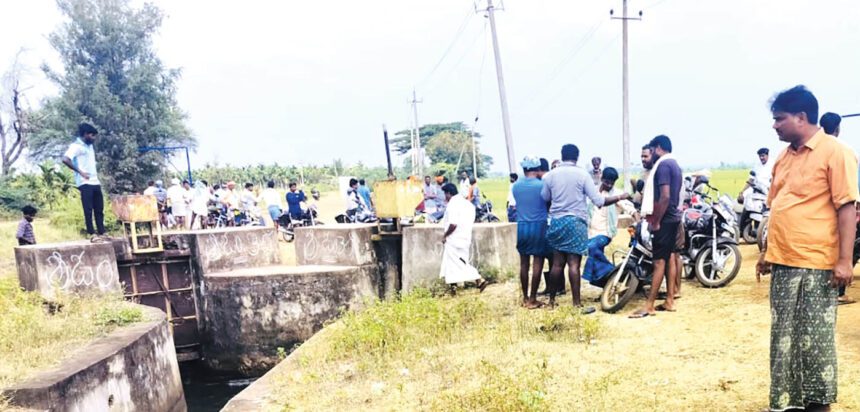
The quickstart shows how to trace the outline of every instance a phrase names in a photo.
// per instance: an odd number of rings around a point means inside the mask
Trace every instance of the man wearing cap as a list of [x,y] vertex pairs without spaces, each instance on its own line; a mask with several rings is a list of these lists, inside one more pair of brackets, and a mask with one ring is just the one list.
[[[540,282],[545,258],[552,255],[546,240],[546,233],[548,225],[547,218],[548,212],[546,203],[542,198],[543,182],[538,176],[541,169],[541,161],[535,156],[526,156],[521,163],[524,177],[512,185],[511,192],[517,206],[517,249],[520,255],[520,276],[523,299],[523,304],[526,308],[533,309],[541,306],[537,299],[537,292]],[[529,270],[531,266],[532,271],[531,280],[529,276]]]
[[[69,146],[62,159],[63,163],[74,172],[75,183],[80,192],[85,219],[86,230],[94,242],[101,240],[105,233],[104,220],[104,201],[98,176],[94,147],[95,140],[98,132],[95,127],[87,123],[81,123],[78,128],[78,138]],[[95,229],[92,221],[95,220]]]

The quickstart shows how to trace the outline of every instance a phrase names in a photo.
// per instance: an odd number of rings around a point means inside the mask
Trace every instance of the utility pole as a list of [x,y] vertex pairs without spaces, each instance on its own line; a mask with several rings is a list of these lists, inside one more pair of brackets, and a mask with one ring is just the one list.
[[412,100],[408,103],[412,104],[414,128],[411,132],[412,138],[412,175],[420,177],[423,173],[423,153],[421,148],[420,131],[418,120],[418,115],[417,104],[422,103],[424,100],[417,100],[415,88],[413,92]]
[[622,0],[623,4],[622,17],[614,17],[614,10],[610,10],[611,19],[622,20],[622,82],[623,94],[622,98],[623,102],[623,127],[622,131],[623,137],[623,171],[624,187],[626,191],[630,191],[630,166],[631,162],[630,155],[630,140],[629,136],[630,132],[629,121],[629,91],[628,68],[628,20],[641,20],[643,12],[640,9],[638,17],[628,17],[627,0]]
[[476,116],[474,126],[471,133],[472,141],[472,146],[473,168],[473,172],[476,179],[478,178],[478,171],[476,151],[475,129],[478,121],[478,117]]
[[487,0],[487,7],[485,10],[489,19],[491,31],[497,77],[500,99],[503,123],[507,152],[509,170],[512,173],[516,171],[511,129],[510,124],[506,93],[499,47],[496,30],[494,13],[495,9],[492,0]]

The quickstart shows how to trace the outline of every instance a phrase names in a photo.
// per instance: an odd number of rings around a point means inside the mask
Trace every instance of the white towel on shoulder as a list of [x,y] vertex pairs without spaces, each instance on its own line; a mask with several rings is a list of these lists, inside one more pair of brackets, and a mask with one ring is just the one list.
[[658,159],[656,163],[653,165],[652,170],[647,179],[643,191],[643,197],[641,207],[641,215],[644,217],[652,215],[654,211],[654,181],[659,165],[665,160],[674,159],[671,153],[666,153]]

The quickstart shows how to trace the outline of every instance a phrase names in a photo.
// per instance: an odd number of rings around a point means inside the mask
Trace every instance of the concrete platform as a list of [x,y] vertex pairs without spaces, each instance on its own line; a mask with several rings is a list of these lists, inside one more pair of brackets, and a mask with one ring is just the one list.
[[177,412],[186,410],[183,388],[172,339],[164,313],[158,310],[142,306],[147,321],[121,328],[82,347],[68,359],[32,378],[12,387],[3,390],[3,395],[11,398],[12,406],[47,411],[128,411]]
[[115,253],[111,243],[92,243],[88,241],[71,242],[15,247],[15,254],[19,283],[25,290],[38,292],[48,299],[53,298],[58,290],[64,292],[82,294],[111,292],[120,290],[119,278]]
[[[402,292],[407,292],[417,287],[426,287],[437,281],[441,265],[443,246],[441,242],[444,232],[441,225],[428,225],[405,227],[403,231],[402,278]],[[480,223],[474,225],[471,255],[471,262],[475,267],[488,269],[507,270],[516,270],[519,263],[519,257],[516,247],[516,224],[510,223]]]
[[229,271],[244,268],[281,264],[277,233],[273,227],[254,227],[224,228],[170,233],[170,239],[182,245],[190,245],[195,265],[200,275]]
[[361,266],[375,263],[375,254],[371,239],[376,224],[336,224],[296,228],[295,233],[297,265],[325,265],[348,266]]
[[215,371],[238,372],[247,376],[260,376],[280,361],[277,355],[279,346],[289,351],[293,346],[310,338],[328,321],[337,318],[343,310],[359,308],[369,299],[379,299],[379,272],[374,264],[363,267],[325,266],[278,266],[244,269],[204,275],[202,293],[205,324],[203,350],[205,363]]

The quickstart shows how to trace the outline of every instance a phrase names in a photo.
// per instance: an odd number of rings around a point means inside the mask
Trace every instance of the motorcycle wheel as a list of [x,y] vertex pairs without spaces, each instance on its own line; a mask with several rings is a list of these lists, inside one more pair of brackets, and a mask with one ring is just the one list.
[[487,216],[487,221],[491,223],[496,223],[500,222],[500,219],[496,216],[492,214],[491,214]]
[[603,289],[600,300],[602,310],[608,313],[614,313],[622,309],[632,298],[638,289],[639,281],[629,266],[623,268],[619,266],[609,275],[610,277]]
[[758,248],[760,252],[764,249],[764,244],[767,236],[768,226],[768,217],[764,217],[762,221],[759,226],[759,230],[757,232],[757,238],[756,240]]
[[702,285],[709,288],[718,288],[726,286],[736,277],[740,270],[742,259],[739,248],[735,244],[724,243],[717,246],[716,251],[718,259],[723,261],[720,268],[714,268],[713,249],[709,246],[703,249],[696,258],[696,262],[694,267],[697,278]]
[[288,243],[293,241],[295,237],[294,232],[290,230],[283,229],[279,229],[279,231],[284,241]]
[[748,244],[752,244],[757,242],[756,230],[754,221],[748,221],[744,226],[741,231],[741,235],[744,242]]

